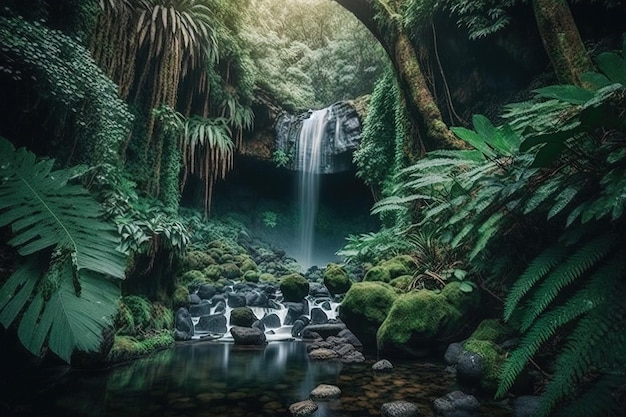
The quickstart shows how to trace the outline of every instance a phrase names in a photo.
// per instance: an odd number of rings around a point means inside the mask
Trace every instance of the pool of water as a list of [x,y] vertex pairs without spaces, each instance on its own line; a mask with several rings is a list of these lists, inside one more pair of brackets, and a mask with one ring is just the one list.
[[[314,417],[379,416],[382,403],[397,400],[406,400],[419,404],[423,416],[433,416],[432,403],[434,399],[454,389],[454,377],[445,371],[444,365],[417,361],[394,362],[394,370],[389,373],[374,373],[370,366],[377,360],[371,357],[363,364],[343,364],[337,361],[317,362],[308,360],[305,342],[271,342],[265,347],[239,347],[229,343],[201,342],[180,345],[137,361],[100,372],[71,371],[63,376],[51,387],[43,391],[6,399],[12,416],[117,417],[219,417],[226,416],[249,417],[290,416],[289,405],[307,399],[311,390],[321,383],[336,385],[342,390],[341,398],[326,402],[317,401],[319,408]],[[492,402],[483,403],[482,415],[495,416],[510,415],[504,406]]]

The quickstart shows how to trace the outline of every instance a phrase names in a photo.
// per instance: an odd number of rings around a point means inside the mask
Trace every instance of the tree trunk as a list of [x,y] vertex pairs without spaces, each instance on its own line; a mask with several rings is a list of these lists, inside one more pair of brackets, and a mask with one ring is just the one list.
[[581,75],[593,69],[593,65],[587,53],[575,23],[570,9],[565,0],[533,0],[533,8],[539,31],[546,51],[551,61],[554,70],[560,83],[582,85]]
[[[334,0],[354,14],[372,33],[381,44],[387,53],[393,65],[400,85],[400,89],[406,100],[409,115],[419,134],[415,138],[416,143],[413,149],[427,150],[443,148],[452,149],[461,149],[467,147],[464,142],[455,137],[443,121],[441,113],[428,87],[420,66],[415,49],[401,24],[396,21],[396,17],[389,15],[384,18],[388,21],[381,25],[374,17],[378,11],[375,6],[376,0]],[[389,4],[385,4],[386,8],[390,8]],[[408,158],[413,159],[413,155]]]

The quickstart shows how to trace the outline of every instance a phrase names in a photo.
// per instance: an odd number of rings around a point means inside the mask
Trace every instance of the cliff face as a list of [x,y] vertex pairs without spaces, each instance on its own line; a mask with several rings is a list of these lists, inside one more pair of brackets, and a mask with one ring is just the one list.
[[[275,163],[274,156],[277,152],[282,157],[284,167],[291,170],[297,170],[296,155],[295,155],[303,121],[311,116],[311,111],[296,115],[289,114],[280,108],[278,104],[268,96],[263,93],[258,93],[254,108],[255,116],[255,129],[250,136],[244,139],[240,155],[259,160]],[[368,99],[361,99],[357,101],[346,101],[338,102],[329,106],[324,126],[324,133],[321,152],[324,156],[324,164],[320,168],[320,173],[328,174],[346,171],[352,167],[352,153],[359,147],[362,126],[361,119]]]

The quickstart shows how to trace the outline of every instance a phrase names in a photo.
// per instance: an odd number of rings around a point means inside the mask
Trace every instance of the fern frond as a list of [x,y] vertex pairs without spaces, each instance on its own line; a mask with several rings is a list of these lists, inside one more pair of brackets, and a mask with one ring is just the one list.
[[505,302],[504,311],[504,320],[508,321],[523,297],[534,287],[537,282],[543,278],[556,266],[563,260],[567,253],[566,248],[560,243],[556,243],[537,256],[520,277],[519,277],[511,288]]
[[500,230],[500,224],[505,217],[505,213],[501,212],[495,212],[478,230],[480,236],[474,247],[468,256],[470,260],[474,259],[486,246],[489,242]]
[[555,216],[559,213],[573,200],[580,190],[578,187],[570,186],[566,188],[556,197],[555,202],[552,207],[548,213],[547,218],[550,219]]
[[543,313],[548,306],[563,289],[578,279],[587,271],[596,266],[599,261],[608,255],[617,242],[616,235],[605,233],[585,244],[570,256],[549,275],[540,285],[528,302],[529,307],[525,312],[521,320],[520,330],[524,331],[528,329],[536,318]]

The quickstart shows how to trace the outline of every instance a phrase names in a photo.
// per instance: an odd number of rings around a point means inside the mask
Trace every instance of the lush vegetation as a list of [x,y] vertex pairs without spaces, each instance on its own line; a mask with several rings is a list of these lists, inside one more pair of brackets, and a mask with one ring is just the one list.
[[[0,226],[7,237],[1,249],[13,260],[0,277],[0,319],[35,356],[48,351],[69,362],[77,351],[106,353],[120,361],[171,343],[172,311],[189,292],[175,293],[177,270],[189,250],[236,243],[243,228],[235,216],[207,222],[214,185],[232,169],[244,136],[254,128],[253,94],[261,88],[289,110],[312,108],[371,93],[361,146],[354,159],[360,177],[378,200],[373,209],[385,226],[379,231],[351,237],[341,253],[349,263],[367,262],[373,265],[362,280],[390,282],[387,299],[404,291],[403,300],[418,298],[412,290],[428,290],[434,300],[447,282],[467,294],[483,290],[504,301],[499,307],[506,322],[521,338],[500,370],[497,396],[503,397],[532,366],[545,369],[542,415],[608,415],[622,410],[626,371],[625,287],[626,253],[620,238],[624,231],[624,193],[626,173],[626,45],[585,47],[565,1],[354,1],[202,0],[64,0],[56,2],[12,0],[0,9],[0,87],[6,99],[0,104],[0,146]],[[450,19],[468,39],[483,39],[510,26],[516,10],[531,7],[537,31],[554,70],[553,83],[535,88],[528,100],[505,106],[497,117],[474,115],[470,126],[448,128],[447,124],[464,124],[455,109],[455,84],[448,83],[436,43],[436,23]],[[279,229],[297,222],[280,216],[275,207],[259,205],[255,218],[260,228]],[[368,4],[370,14],[361,17],[373,34],[338,5]],[[349,279],[330,268],[326,276],[334,288],[350,288]],[[203,213],[180,207],[183,194],[191,201],[198,194]],[[566,46],[545,28],[562,25]],[[379,285],[367,282],[359,286],[366,300]],[[326,215],[320,217],[331,229],[338,216]],[[606,0],[595,6],[611,10],[618,2]],[[276,153],[275,164],[284,166],[287,156]],[[489,82],[472,73],[477,84]],[[404,323],[387,322],[385,330]]]

